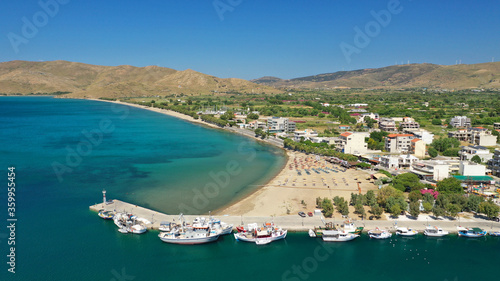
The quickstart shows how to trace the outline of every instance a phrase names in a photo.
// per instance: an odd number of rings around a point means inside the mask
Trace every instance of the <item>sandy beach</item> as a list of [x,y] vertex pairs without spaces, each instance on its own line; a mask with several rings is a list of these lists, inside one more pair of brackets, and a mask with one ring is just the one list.
[[[325,197],[332,198],[336,196],[344,197],[348,201],[352,193],[358,193],[358,181],[363,195],[369,190],[374,190],[378,188],[373,183],[368,172],[359,170],[351,169],[344,170],[342,167],[326,162],[324,157],[318,157],[304,154],[299,152],[287,151],[288,157],[288,161],[283,170],[272,180],[266,185],[254,193],[234,204],[226,208],[216,211],[216,214],[223,215],[268,216],[284,216],[292,214],[296,215],[299,211],[308,212],[314,212],[317,197]],[[310,169],[313,168],[317,169],[321,168],[329,173],[320,170],[319,174]],[[307,174],[304,169],[308,169],[311,174]],[[350,209],[351,215],[354,210],[350,205]],[[335,213],[336,217],[340,217],[340,213]]]

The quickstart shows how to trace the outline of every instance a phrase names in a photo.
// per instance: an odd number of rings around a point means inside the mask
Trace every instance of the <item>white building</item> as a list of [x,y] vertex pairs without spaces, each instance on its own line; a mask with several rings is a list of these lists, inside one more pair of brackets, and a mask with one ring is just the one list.
[[267,124],[269,132],[276,133],[282,132],[289,133],[293,132],[296,130],[296,126],[295,122],[291,121],[290,122],[288,118],[278,117],[272,117],[267,119]]
[[471,127],[471,119],[466,117],[467,116],[454,116],[450,121],[450,126],[458,128],[458,127],[462,127],[466,128]]
[[493,155],[489,150],[488,148],[481,146],[462,146],[460,152],[459,150],[459,155],[461,160],[470,160],[476,155],[480,157],[482,162],[486,162],[491,159],[492,159]]
[[306,129],[304,130],[299,130],[301,131],[296,130],[294,133],[294,141],[298,142],[302,140],[302,139],[307,140],[311,140],[311,138],[319,136],[317,135],[319,134],[315,131],[310,129]]
[[421,160],[413,163],[411,167],[411,172],[417,174],[421,178],[428,180],[439,181],[449,177],[452,173],[453,174],[459,173],[460,167],[460,161],[455,159],[448,160]]
[[488,161],[488,168],[491,169],[493,175],[498,177],[499,175],[500,177],[500,149],[495,149],[494,154],[492,159]]
[[412,155],[405,154],[405,155],[394,156],[386,155],[382,156],[380,160],[380,162],[383,167],[391,169],[391,168],[398,169],[408,168],[412,166],[411,165],[419,160],[418,158]]
[[433,142],[434,134],[433,134],[426,130],[422,129],[405,129],[403,133],[412,134],[417,138],[421,139],[425,143],[429,145],[430,144]]
[[367,137],[367,133],[363,133],[343,132],[340,136],[335,143],[336,149],[341,152],[351,154],[360,154],[368,152],[367,144],[364,139]]
[[485,176],[486,172],[486,166],[479,164],[471,162],[465,161],[461,161],[460,164],[459,169],[459,173],[464,176]]

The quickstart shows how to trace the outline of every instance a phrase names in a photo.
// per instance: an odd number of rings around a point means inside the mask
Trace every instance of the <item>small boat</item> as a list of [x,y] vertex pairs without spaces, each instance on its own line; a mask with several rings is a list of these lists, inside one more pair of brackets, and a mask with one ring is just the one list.
[[100,209],[102,210],[99,210],[98,215],[100,217],[107,220],[113,219],[113,218],[115,214],[115,212],[111,211],[105,211],[104,209]]
[[359,235],[347,232],[334,230],[325,230],[327,231],[323,231],[323,235],[322,237],[323,241],[328,242],[345,242],[353,240],[358,237],[359,237]]
[[489,235],[492,236],[500,237],[500,231],[496,231],[494,232],[490,232]]
[[127,227],[123,226],[121,227],[117,230],[121,233],[125,234],[129,232]]
[[260,227],[254,227],[258,224],[250,224],[247,230],[240,232],[234,234],[235,239],[239,241],[248,242],[255,242],[260,239],[268,239],[272,241],[280,240],[285,238],[287,234],[287,231],[275,226],[274,223],[267,223]]
[[177,244],[202,244],[216,241],[219,237],[219,234],[213,232],[207,227],[201,227],[183,226],[181,231],[175,232],[174,231],[170,232],[161,232],[158,236],[163,242]]
[[473,229],[468,228],[464,230],[463,229],[458,231],[458,235],[460,236],[472,238],[484,237],[487,233],[487,231],[485,231],[480,228],[471,228]]
[[396,235],[404,236],[408,237],[410,236],[414,236],[418,234],[418,231],[414,230],[410,228],[402,227],[398,227],[396,230]]
[[130,232],[136,234],[142,234],[146,232],[148,228],[143,225],[139,224],[135,224],[128,227],[128,232]]
[[311,229],[309,229],[308,233],[311,238],[316,238],[317,236],[315,232],[316,231],[314,231]]
[[432,237],[441,237],[449,234],[449,232],[444,230],[439,227],[435,226],[427,226],[424,232],[424,235]]
[[162,232],[170,232],[171,230],[171,223],[169,222],[163,221],[160,223],[159,230]]
[[351,219],[348,219],[344,221],[340,228],[342,230],[346,232],[353,233],[359,235],[360,235],[364,228],[362,227],[356,227],[352,221]]
[[374,229],[376,230],[372,230],[368,231],[368,234],[370,238],[377,239],[386,239],[392,237],[392,233],[387,230],[382,230],[378,228]]

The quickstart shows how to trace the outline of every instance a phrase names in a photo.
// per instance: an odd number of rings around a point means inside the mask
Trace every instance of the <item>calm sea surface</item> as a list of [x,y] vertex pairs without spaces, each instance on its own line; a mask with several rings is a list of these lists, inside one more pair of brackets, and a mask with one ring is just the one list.
[[[262,246],[234,241],[233,237],[227,236],[215,243],[195,246],[170,245],[160,241],[155,231],[140,236],[119,234],[112,222],[99,219],[87,206],[101,201],[101,189],[106,188],[109,198],[116,198],[167,213],[204,213],[221,207],[244,196],[274,176],[284,164],[285,159],[283,151],[233,134],[206,128],[146,110],[92,101],[53,99],[49,97],[0,97],[0,170],[5,170],[0,200],[3,211],[0,233],[0,245],[2,260],[0,280],[257,280],[344,280],[348,279],[393,280],[466,280],[484,278],[497,279],[500,256],[500,239],[491,237],[474,240],[452,236],[434,240],[421,236],[412,239],[396,238],[383,241],[370,241],[365,235],[350,243],[328,244],[310,238],[304,233],[291,233],[285,240]],[[10,165],[16,167],[16,274],[7,273],[8,238],[7,219],[7,169]]]

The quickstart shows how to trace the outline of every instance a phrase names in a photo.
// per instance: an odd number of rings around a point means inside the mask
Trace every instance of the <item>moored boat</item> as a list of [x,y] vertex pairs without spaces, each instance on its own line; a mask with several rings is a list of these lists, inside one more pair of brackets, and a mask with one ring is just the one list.
[[111,211],[105,211],[104,209],[100,209],[102,210],[99,210],[98,215],[100,217],[107,220],[113,219],[113,218],[115,214],[115,212]]
[[250,242],[255,242],[261,239],[269,239],[271,242],[285,238],[287,234],[287,231],[275,226],[274,223],[267,223],[260,227],[254,227],[258,224],[250,224],[248,229],[245,231],[234,233],[235,239],[239,241]]
[[418,231],[414,230],[410,228],[402,227],[398,227],[396,230],[396,235],[404,236],[408,237],[410,236],[414,236],[418,234]]
[[364,228],[365,227],[356,227],[352,220],[350,219],[346,219],[340,227],[340,229],[344,231],[344,232],[353,233],[355,234],[360,235]]
[[376,228],[376,229],[368,231],[368,234],[370,238],[377,239],[386,239],[392,237],[392,233],[387,230],[383,230],[383,229]]
[[345,242],[353,240],[360,236],[357,234],[351,233],[343,231],[331,230],[326,230],[328,231],[323,231],[322,239],[326,242]]
[[485,231],[480,228],[466,228],[465,230],[463,229],[459,230],[458,233],[459,236],[464,237],[474,238],[483,237],[487,234],[487,231]]
[[449,234],[449,232],[444,230],[439,227],[435,226],[427,226],[424,232],[424,235],[431,237],[441,237]]
[[209,227],[198,227],[186,226],[188,227],[183,227],[184,229],[178,232],[170,231],[172,232],[163,232],[158,235],[163,242],[177,244],[202,244],[216,241],[219,237],[219,234],[211,232]]
[[493,232],[489,232],[489,235],[492,236],[500,237],[500,231],[497,231]]

